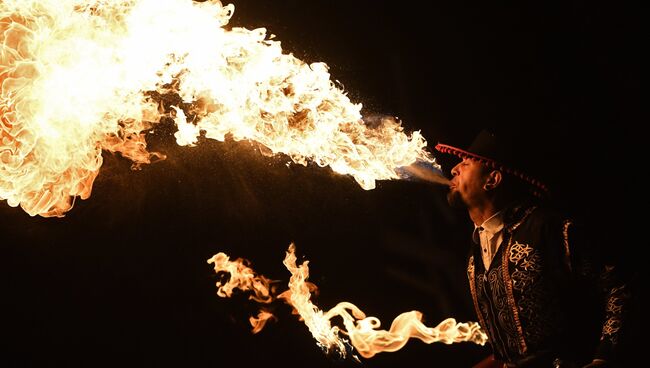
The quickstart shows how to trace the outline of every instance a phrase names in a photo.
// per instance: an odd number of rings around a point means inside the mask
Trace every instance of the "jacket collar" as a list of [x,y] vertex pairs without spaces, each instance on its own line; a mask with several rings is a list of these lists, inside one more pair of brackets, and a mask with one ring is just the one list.
[[504,210],[504,214],[503,219],[505,229],[509,232],[513,232],[517,227],[523,223],[526,218],[538,207],[529,203],[522,203],[511,206]]

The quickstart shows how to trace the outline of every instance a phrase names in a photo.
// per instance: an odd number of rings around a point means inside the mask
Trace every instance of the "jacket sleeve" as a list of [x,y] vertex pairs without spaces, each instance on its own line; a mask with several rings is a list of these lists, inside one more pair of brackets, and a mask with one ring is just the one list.
[[576,278],[596,288],[604,309],[600,340],[594,358],[610,361],[615,361],[619,346],[626,309],[629,304],[630,296],[629,288],[626,282],[627,278],[617,264],[616,257],[605,257],[601,247],[595,241],[590,241],[586,231],[574,225],[569,221],[564,221],[564,240],[567,253],[567,261],[572,272]]

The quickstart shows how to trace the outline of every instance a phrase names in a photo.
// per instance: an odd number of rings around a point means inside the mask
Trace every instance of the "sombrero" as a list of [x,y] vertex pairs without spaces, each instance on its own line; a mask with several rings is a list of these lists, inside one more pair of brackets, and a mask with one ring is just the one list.
[[462,159],[469,158],[480,162],[488,166],[502,171],[508,174],[518,178],[531,187],[533,193],[537,196],[544,196],[548,195],[548,190],[547,185],[531,175],[524,169],[526,154],[525,150],[517,150],[521,142],[508,142],[501,138],[491,131],[484,129],[475,138],[469,148],[465,149],[458,148],[447,144],[438,143],[435,147],[438,151],[456,156]]

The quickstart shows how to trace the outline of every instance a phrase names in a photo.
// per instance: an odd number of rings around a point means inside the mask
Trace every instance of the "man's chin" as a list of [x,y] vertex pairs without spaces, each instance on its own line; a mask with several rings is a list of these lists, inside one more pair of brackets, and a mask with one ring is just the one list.
[[447,200],[448,202],[451,207],[456,208],[462,209],[466,208],[466,204],[465,203],[458,192],[452,190],[447,193]]

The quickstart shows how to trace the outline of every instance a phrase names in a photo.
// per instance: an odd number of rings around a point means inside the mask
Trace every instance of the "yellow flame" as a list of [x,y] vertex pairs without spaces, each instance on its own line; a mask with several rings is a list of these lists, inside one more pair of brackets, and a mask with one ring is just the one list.
[[289,283],[289,289],[278,296],[283,299],[294,308],[294,310],[302,319],[320,346],[328,353],[332,351],[337,352],[340,356],[345,356],[346,351],[344,342],[339,334],[339,327],[331,325],[330,318],[325,315],[322,311],[311,302],[311,291],[315,289],[315,286],[307,281],[309,274],[308,261],[303,262],[299,267],[296,263],[295,245],[291,244],[287,252],[283,263],[291,273],[291,277]]
[[[417,131],[408,136],[396,119],[386,119],[377,127],[368,127],[361,119],[361,104],[352,103],[344,92],[331,81],[327,65],[323,63],[308,64],[283,51],[279,41],[272,40],[264,29],[226,28],[235,7],[214,0],[198,3],[187,0],[2,0],[0,6],[0,200],[6,199],[10,206],[21,206],[29,215],[62,216],[71,208],[76,197],[88,198],[101,165],[103,150],[119,153],[139,165],[165,156],[147,151],[146,135],[165,115],[174,120],[178,128],[176,138],[179,145],[195,145],[200,135],[222,141],[228,136],[236,140],[255,140],[268,149],[268,154],[284,153],[297,163],[305,165],[311,161],[321,166],[330,166],[335,172],[352,176],[365,190],[374,188],[376,180],[400,178],[396,169],[419,160],[433,162],[423,137]],[[181,104],[164,111],[154,96],[176,95]]]
[[401,314],[394,319],[389,330],[377,330],[381,324],[380,320],[375,317],[368,317],[353,304],[343,301],[326,313],[325,317],[329,319],[338,316],[342,318],[345,326],[345,332],[350,336],[351,342],[361,356],[368,359],[381,352],[394,352],[404,347],[410,338],[417,338],[426,343],[441,342],[447,344],[469,341],[483,346],[487,340],[487,335],[480,330],[479,324],[475,322],[459,323],[453,318],[447,318],[435,327],[428,327],[423,324],[421,311],[410,311]]
[[[449,344],[461,342],[472,342],[483,346],[487,341],[487,336],[476,322],[459,323],[453,318],[447,318],[435,327],[427,327],[422,321],[422,313],[418,311],[405,312],[396,317],[388,330],[379,330],[381,323],[377,317],[369,317],[353,303],[341,302],[327,312],[321,310],[311,302],[311,292],[315,290],[316,286],[307,281],[309,275],[308,260],[300,265],[296,265],[295,244],[290,244],[283,263],[291,273],[288,290],[276,296],[285,300],[301,318],[321,347],[328,352],[335,352],[344,358],[347,353],[345,347],[348,342],[343,335],[349,336],[350,342],[362,357],[369,358],[381,352],[393,352],[403,348],[410,338],[416,338],[428,344],[438,342]],[[240,276],[232,272],[238,272],[239,267],[220,267],[219,271],[231,272],[231,279],[254,279],[259,278],[248,266],[244,270],[247,276]],[[252,283],[237,283],[231,286],[247,291],[257,292]],[[344,329],[332,324],[331,320],[335,317],[341,317]],[[252,322],[256,318],[250,318],[256,333],[264,327]],[[217,256],[221,259],[228,259],[225,254],[221,253],[207,261],[212,262]],[[273,291],[267,302],[276,298]],[[217,292],[222,297],[231,295]],[[264,310],[265,319],[270,318]],[[240,259],[238,264],[244,261]]]

